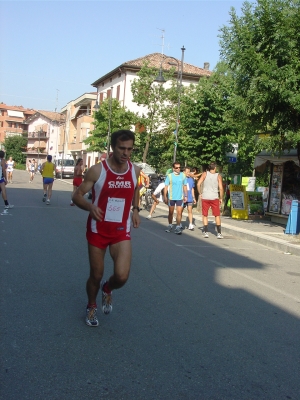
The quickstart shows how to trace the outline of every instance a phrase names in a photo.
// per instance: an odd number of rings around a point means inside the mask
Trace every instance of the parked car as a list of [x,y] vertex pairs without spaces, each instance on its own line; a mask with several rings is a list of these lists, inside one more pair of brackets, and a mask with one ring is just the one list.
[[75,161],[72,159],[63,159],[65,160],[57,159],[55,163],[55,170],[56,178],[73,178],[74,174]]

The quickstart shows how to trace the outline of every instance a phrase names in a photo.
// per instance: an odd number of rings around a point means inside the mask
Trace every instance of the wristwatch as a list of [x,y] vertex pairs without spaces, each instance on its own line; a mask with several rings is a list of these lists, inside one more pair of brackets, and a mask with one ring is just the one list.
[[140,208],[137,206],[133,206],[132,209],[133,212],[135,209],[139,212],[140,212]]

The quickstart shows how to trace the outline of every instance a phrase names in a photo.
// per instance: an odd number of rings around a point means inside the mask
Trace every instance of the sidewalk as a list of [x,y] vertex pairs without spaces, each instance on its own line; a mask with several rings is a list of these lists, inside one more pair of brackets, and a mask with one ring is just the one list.
[[[300,235],[295,235],[285,234],[285,226],[273,223],[267,219],[251,220],[242,220],[232,219],[231,217],[221,216],[222,228],[222,233],[224,236],[231,235],[263,245],[270,248],[276,249],[285,253],[289,253],[295,255],[300,256]],[[202,215],[194,209],[193,212],[193,216],[196,221],[197,226],[202,226]],[[209,219],[209,230],[214,231],[214,217],[210,216]],[[167,214],[167,206],[161,203],[156,207],[164,210]],[[183,216],[183,221],[185,221],[188,214],[184,211]]]

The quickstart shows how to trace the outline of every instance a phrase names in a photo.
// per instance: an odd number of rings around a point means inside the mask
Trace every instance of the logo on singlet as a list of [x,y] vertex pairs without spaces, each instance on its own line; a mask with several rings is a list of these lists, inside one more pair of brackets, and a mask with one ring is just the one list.
[[130,189],[131,187],[131,181],[109,181],[108,183],[108,187],[111,188],[119,188]]
[[124,180],[124,177],[119,176],[118,175],[116,179],[119,180]]

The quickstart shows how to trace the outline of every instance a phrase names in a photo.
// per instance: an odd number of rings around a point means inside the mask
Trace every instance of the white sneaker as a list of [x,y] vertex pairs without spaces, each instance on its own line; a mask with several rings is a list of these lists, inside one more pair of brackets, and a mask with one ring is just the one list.
[[178,235],[181,235],[182,234],[182,230],[180,226],[177,226],[175,229],[174,233]]
[[192,224],[190,224],[188,228],[188,229],[193,231],[194,229],[194,225]]
[[152,217],[150,214],[145,218],[149,219],[153,218]]
[[50,203],[50,199],[47,199],[46,204],[49,205]]
[[217,234],[217,239],[223,239],[223,235],[220,233]]
[[165,231],[165,232],[170,233],[172,231],[173,225],[169,224],[171,225],[168,225],[168,227]]
[[6,205],[5,204],[4,209],[10,209],[14,207],[14,205],[8,204],[9,205]]
[[209,236],[208,232],[204,232],[204,238],[208,238]]

